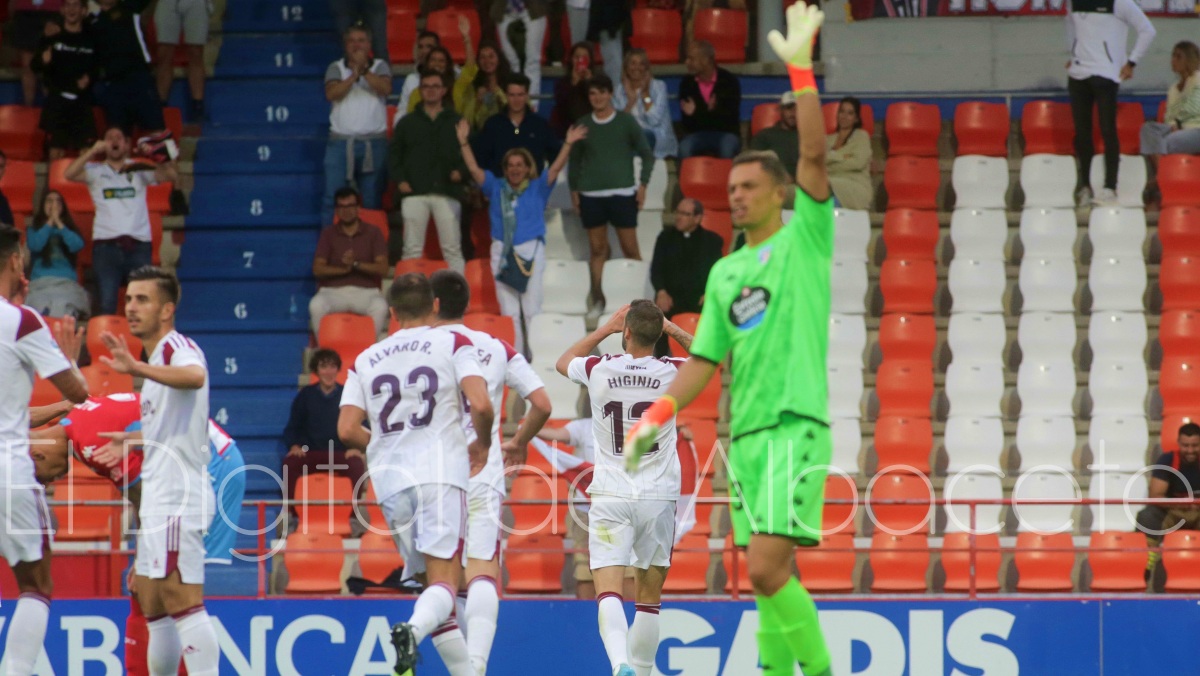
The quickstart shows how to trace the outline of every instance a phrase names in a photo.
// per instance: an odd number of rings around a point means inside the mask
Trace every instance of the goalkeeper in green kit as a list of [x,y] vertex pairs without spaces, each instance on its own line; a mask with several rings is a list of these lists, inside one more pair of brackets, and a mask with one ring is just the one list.
[[[792,574],[794,547],[819,545],[826,470],[832,447],[828,416],[826,370],[833,234],[833,202],[825,164],[824,123],[812,69],[811,48],[824,16],[818,8],[799,1],[787,10],[787,38],[772,30],[768,41],[787,66],[795,93],[801,157],[795,171],[797,190],[776,154],[769,152],[745,152],[734,159],[728,186],[733,227],[743,231],[747,245],[715,264],[708,278],[701,317],[688,360],[665,395],[651,406],[626,436],[627,465],[634,468],[655,440],[657,428],[696,397],[728,354],[732,354],[730,479],[731,515],[736,545],[747,548],[747,564],[760,618],[758,641],[763,674],[793,674],[798,663],[806,676],[830,675],[830,658],[811,597]],[[794,200],[794,216],[784,225],[781,211]]]

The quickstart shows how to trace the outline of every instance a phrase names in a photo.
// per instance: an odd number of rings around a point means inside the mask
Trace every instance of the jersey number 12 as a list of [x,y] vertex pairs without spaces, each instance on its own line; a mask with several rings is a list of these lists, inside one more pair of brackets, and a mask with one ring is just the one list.
[[[610,401],[603,406],[603,414],[604,418],[611,418],[612,424],[613,445],[615,455],[622,455],[625,434],[624,429],[623,404],[618,401]],[[631,420],[635,422],[639,420],[645,412],[652,404],[652,402],[637,402],[631,406],[629,413]],[[647,453],[647,455],[658,451],[660,446],[656,443]]]

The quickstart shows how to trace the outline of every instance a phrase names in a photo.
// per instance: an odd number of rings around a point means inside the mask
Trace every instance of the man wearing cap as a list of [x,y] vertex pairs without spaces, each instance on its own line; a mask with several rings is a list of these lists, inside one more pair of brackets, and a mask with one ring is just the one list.
[[752,150],[768,150],[776,153],[788,171],[794,181],[794,172],[799,160],[799,140],[796,122],[796,109],[794,93],[789,91],[781,95],[780,102],[780,119],[775,125],[761,130],[752,137],[750,145]]

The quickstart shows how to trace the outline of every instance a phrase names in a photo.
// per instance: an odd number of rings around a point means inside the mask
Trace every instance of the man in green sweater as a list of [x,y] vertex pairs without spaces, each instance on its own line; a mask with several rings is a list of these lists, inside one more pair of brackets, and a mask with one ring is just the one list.
[[[589,236],[591,287],[588,307],[602,311],[605,303],[601,282],[604,265],[609,256],[607,225],[615,228],[624,257],[641,260],[636,234],[637,214],[643,204],[654,161],[653,153],[638,122],[632,115],[615,109],[612,104],[613,84],[607,75],[598,75],[589,81],[589,99],[594,112],[579,119],[576,123],[587,127],[587,137],[573,145],[567,173],[574,205]],[[640,176],[635,179],[633,160],[634,156],[642,158]]]
[[780,102],[780,120],[772,126],[763,129],[753,136],[750,146],[752,150],[769,150],[775,152],[793,180],[795,169],[799,161],[799,137],[796,120],[796,101],[794,92],[789,91],[782,94]]
[[466,171],[456,130],[459,116],[443,104],[446,89],[442,74],[432,71],[422,71],[419,88],[422,104],[412,113],[403,117],[396,125],[388,154],[390,178],[398,187],[404,224],[402,259],[422,258],[427,226],[430,216],[434,219],[443,256],[450,268],[462,273],[465,264],[462,252],[460,227],[461,209],[460,196]]

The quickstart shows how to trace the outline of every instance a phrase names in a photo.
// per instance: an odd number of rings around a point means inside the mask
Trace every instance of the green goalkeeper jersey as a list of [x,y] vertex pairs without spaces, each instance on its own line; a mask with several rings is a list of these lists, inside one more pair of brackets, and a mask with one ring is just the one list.
[[777,426],[786,412],[828,424],[827,378],[826,363],[831,296],[830,282],[834,226],[832,198],[820,203],[797,188],[793,218],[780,230],[760,245],[744,247],[717,262],[708,276],[703,309],[690,354],[718,364],[732,351],[731,434],[733,438]]

